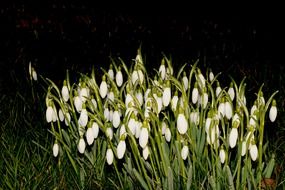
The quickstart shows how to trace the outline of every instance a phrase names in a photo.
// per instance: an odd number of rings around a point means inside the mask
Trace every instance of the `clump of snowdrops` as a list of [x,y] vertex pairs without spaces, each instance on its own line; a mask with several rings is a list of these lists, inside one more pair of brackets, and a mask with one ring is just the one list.
[[[270,178],[275,164],[274,155],[267,155],[267,142],[264,141],[264,129],[266,125],[266,120],[275,121],[277,114],[276,102],[273,98],[277,91],[267,99],[263,95],[262,86],[256,94],[256,101],[247,103],[245,79],[238,84],[233,79],[229,80],[228,87],[220,86],[218,79],[219,74],[215,75],[208,69],[204,74],[198,67],[198,61],[190,65],[186,64],[175,74],[171,60],[163,56],[160,67],[153,71],[155,75],[148,75],[140,49],[129,69],[122,59],[112,59],[109,68],[98,71],[94,69],[90,74],[80,74],[78,81],[70,81],[68,72],[62,85],[58,86],[47,78],[50,85],[47,90],[46,101],[46,120],[51,126],[51,132],[54,136],[52,147],[53,156],[57,158],[67,153],[76,173],[84,179],[84,168],[81,162],[85,159],[95,164],[96,160],[103,160],[103,167],[115,172],[118,181],[113,183],[116,188],[134,188],[138,184],[145,189],[191,189],[195,188],[208,189],[255,189],[265,187],[262,183],[263,178]],[[101,72],[100,77],[96,74]]]

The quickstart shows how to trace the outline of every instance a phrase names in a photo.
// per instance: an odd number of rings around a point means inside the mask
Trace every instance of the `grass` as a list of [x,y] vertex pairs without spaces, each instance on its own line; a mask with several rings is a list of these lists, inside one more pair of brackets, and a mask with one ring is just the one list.
[[[46,108],[44,104],[45,94],[42,84],[35,82],[31,82],[27,77],[20,78],[12,73],[11,77],[14,88],[10,91],[2,90],[0,99],[1,115],[0,113],[1,126],[0,130],[1,134],[0,145],[1,154],[0,161],[0,170],[3,177],[0,180],[1,188],[6,189],[115,189],[120,188],[120,182],[126,188],[132,189],[147,186],[146,182],[138,171],[140,164],[135,165],[133,170],[128,164],[136,164],[131,163],[126,160],[126,164],[116,163],[121,175],[117,175],[112,166],[105,165],[105,160],[86,159],[75,151],[71,151],[69,157],[65,152],[55,159],[52,155],[52,148],[54,140],[54,133],[50,132],[50,126],[46,124],[44,115]],[[276,131],[277,135],[265,136],[269,143],[268,146],[269,153],[265,157],[271,155],[271,152],[275,154],[277,163],[272,177],[275,181],[277,189],[285,189],[285,183],[284,161],[285,155],[285,132],[284,123],[285,121],[284,108],[278,107],[279,110]],[[164,183],[166,188],[177,185],[179,176],[170,169],[164,169],[168,177],[164,179],[159,179]],[[106,150],[106,145],[99,139],[93,147],[92,152],[97,155],[103,153],[99,150]],[[198,189],[202,187],[209,188],[211,184],[209,186],[199,183],[208,179],[198,173],[194,176],[199,181],[194,183],[193,188]],[[180,145],[174,144],[168,151],[179,151],[182,147],[174,147]],[[77,143],[71,143],[70,148],[77,151]],[[284,98],[284,92],[280,91],[279,95],[280,99]],[[136,158],[135,154],[129,153],[128,158]],[[152,138],[152,146],[157,146]],[[171,178],[175,180],[168,180]],[[146,168],[150,167],[146,165]],[[145,162],[140,163],[146,164]]]

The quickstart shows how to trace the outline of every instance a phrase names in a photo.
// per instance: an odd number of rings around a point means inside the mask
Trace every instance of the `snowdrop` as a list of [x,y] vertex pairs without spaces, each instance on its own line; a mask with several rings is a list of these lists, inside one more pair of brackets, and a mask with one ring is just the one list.
[[217,80],[217,85],[216,89],[215,93],[216,91],[216,97],[218,97],[222,90],[220,86],[220,84]]
[[74,103],[75,107],[77,112],[80,113],[82,109],[82,101],[80,97],[78,95],[76,91],[75,90]]
[[189,149],[187,145],[184,145],[181,151],[181,156],[183,160],[187,160],[186,159],[189,153]]
[[54,111],[51,105],[50,104],[47,108],[46,113],[46,120],[49,124],[52,120],[53,116],[54,112],[53,114]]
[[108,148],[106,152],[106,158],[108,165],[111,165],[113,162],[114,156],[113,152],[111,148]]
[[78,121],[80,125],[80,126],[85,127],[86,127],[86,126],[88,122],[88,114],[86,109],[85,108],[85,103],[83,106],[82,112],[81,110],[80,116]]
[[100,96],[104,99],[106,96],[108,91],[108,87],[106,81],[106,77],[105,74],[102,78],[102,82],[101,82],[99,90],[100,94]]
[[273,100],[272,103],[269,113],[269,117],[271,122],[274,122],[276,120],[277,114],[276,100]]
[[162,79],[163,81],[165,79],[166,73],[165,61],[166,60],[162,59],[161,64],[159,68],[159,72],[160,76]]
[[163,100],[163,106],[167,107],[169,105],[171,98],[171,94],[170,81],[167,81],[166,83],[166,87],[164,88],[162,100]]
[[119,65],[118,70],[116,74],[116,83],[118,87],[121,87],[123,83],[123,76],[121,71],[121,67]]
[[226,158],[226,154],[224,149],[222,148],[220,151],[219,155],[220,159],[220,161],[223,165],[224,163]]
[[250,152],[251,159],[254,161],[256,161],[256,160],[258,156],[258,150],[256,144],[255,143],[251,145],[249,150]]
[[192,103],[195,104],[197,103],[199,95],[198,88],[198,84],[199,83],[195,82],[194,87],[192,93]]
[[233,86],[233,82],[231,82],[230,87],[228,90],[228,93],[232,101],[234,100],[235,94]]
[[172,98],[171,103],[171,108],[173,112],[175,112],[177,107],[178,99],[178,93],[177,90]]
[[108,74],[111,80],[114,80],[114,75],[113,66],[114,65],[110,64],[110,67],[108,71]]
[[62,96],[64,101],[67,102],[69,99],[69,90],[66,83],[67,83],[66,80],[64,80],[63,85],[61,92]]
[[88,128],[85,134],[86,135],[86,139],[88,144],[89,145],[93,144],[95,138],[94,137],[94,129],[93,131],[92,127],[88,127]]
[[95,140],[98,136],[99,132],[99,127],[97,123],[95,122],[93,122],[92,125],[93,135]]
[[178,108],[180,109],[179,112],[177,119],[177,128],[179,133],[183,135],[184,134],[187,132],[188,127],[188,123],[184,113],[182,109],[183,108]]
[[53,146],[53,156],[56,157],[58,156],[59,150],[59,146],[57,142],[55,142]]
[[118,159],[122,159],[125,153],[126,149],[126,143],[124,139],[122,140],[120,140],[117,147],[117,153]]
[[188,88],[188,79],[186,75],[186,74],[185,70],[183,73],[182,83],[183,81],[183,86],[185,90],[185,92]]
[[145,120],[143,123],[143,124],[140,134],[139,139],[139,143],[142,148],[143,148],[147,145],[149,136],[149,133],[147,128],[148,124]]
[[82,154],[84,153],[86,146],[86,144],[83,138],[80,138],[79,142],[77,147],[79,152]]
[[114,127],[114,128],[118,128],[118,127],[120,124],[120,118],[119,111],[115,110],[113,113],[113,118],[112,123]]
[[209,76],[210,81],[211,83],[214,79],[214,75],[212,71],[210,71]]
[[145,146],[144,150],[143,148],[143,157],[146,161],[148,158],[149,154],[149,150],[148,146]]

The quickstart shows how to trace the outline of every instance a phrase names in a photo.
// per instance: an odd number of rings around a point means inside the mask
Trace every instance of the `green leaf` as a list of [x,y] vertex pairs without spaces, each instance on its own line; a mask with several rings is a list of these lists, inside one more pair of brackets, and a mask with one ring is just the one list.
[[143,178],[138,172],[136,169],[133,169],[133,172],[135,176],[145,190],[148,190],[149,189],[147,185],[147,184]]

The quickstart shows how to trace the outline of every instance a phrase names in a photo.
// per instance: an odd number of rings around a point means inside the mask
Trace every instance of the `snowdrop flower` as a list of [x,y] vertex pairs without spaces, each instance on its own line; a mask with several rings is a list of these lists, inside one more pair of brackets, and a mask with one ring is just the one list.
[[61,122],[64,120],[64,115],[62,109],[61,111],[61,107],[58,112],[59,112],[58,115]]
[[230,120],[233,114],[232,106],[229,101],[226,101],[224,105],[225,107],[224,112],[225,110],[225,116],[226,116],[228,120]]
[[89,126],[86,133],[85,133],[88,145],[91,145],[94,141],[94,130],[90,127]]
[[108,74],[111,80],[114,80],[114,75],[113,66],[114,65],[110,64],[110,67],[108,71]]
[[229,144],[231,148],[234,148],[236,145],[237,140],[238,136],[238,131],[236,127],[233,127],[231,130],[229,137]]
[[143,97],[141,89],[140,88],[136,94],[136,98],[138,101],[141,107],[143,104]]
[[216,97],[218,97],[222,90],[220,86],[220,84],[217,80],[216,94]]
[[52,117],[52,121],[55,122],[58,120],[58,117],[55,105],[53,108],[53,110],[52,114],[53,112]]
[[188,88],[188,79],[186,75],[186,74],[185,70],[183,73],[182,83],[183,81],[183,86],[185,90],[185,92]]
[[31,62],[29,62],[29,73],[31,80],[32,78],[32,69]]
[[49,105],[46,111],[46,121],[49,123],[52,121],[54,113],[53,114],[54,111],[51,105]]
[[151,89],[149,87],[145,92],[144,97],[144,101],[147,102],[147,100],[149,97],[148,96],[151,91]]
[[259,107],[261,107],[265,106],[265,100],[263,96],[263,92],[261,91],[258,97],[260,97],[258,99],[258,103]]
[[190,115],[190,121],[194,123],[195,125],[199,125],[199,113],[197,112],[191,112]]
[[33,81],[37,81],[37,74],[34,68],[32,66],[32,78],[35,80]]
[[64,116],[65,116],[64,122],[65,120],[65,125],[68,126],[69,126],[70,120],[71,122],[71,117],[69,112],[67,112],[67,114],[66,112]]
[[179,133],[183,135],[184,134],[185,134],[188,128],[188,123],[184,114],[182,108],[180,108],[179,113],[177,120],[177,128]]
[[91,101],[91,102],[93,106],[92,110],[97,109],[97,102],[96,101],[92,96]]
[[101,97],[104,98],[106,97],[108,91],[108,87],[106,81],[106,77],[105,74],[102,78],[102,82],[101,82],[99,90],[100,94]]
[[55,142],[53,146],[53,156],[56,157],[58,156],[59,150],[59,146],[57,142]]
[[83,106],[82,112],[81,110],[80,116],[78,121],[80,125],[80,126],[85,127],[86,127],[86,126],[88,122],[88,117],[87,110],[85,108],[85,103]]
[[155,93],[154,96],[155,100],[157,104],[157,114],[159,114],[162,109],[163,104],[162,100],[163,102],[162,97],[162,96],[161,92],[158,92],[157,96]]
[[224,117],[226,113],[224,112],[226,112],[225,109],[225,103],[222,101],[224,100],[222,100],[219,105],[218,108],[218,114],[220,119],[222,119],[222,117]]
[[242,147],[241,156],[244,156],[246,153],[246,148],[247,144],[246,146],[246,141],[243,141],[242,143]]
[[173,112],[175,112],[177,107],[178,99],[178,92],[176,91],[171,101],[171,108]]
[[202,105],[203,109],[205,109],[207,105],[208,101],[208,95],[206,91],[205,90],[201,98],[202,98],[201,102],[202,100]]
[[123,83],[123,76],[121,71],[121,67],[119,65],[118,70],[116,74],[116,83],[118,87],[121,87]]
[[197,103],[199,95],[198,89],[198,85],[196,81],[192,92],[192,103],[195,104]]
[[66,80],[64,80],[63,86],[61,92],[62,96],[64,101],[67,102],[69,99],[69,90],[66,83]]
[[129,92],[128,92],[125,99],[125,104],[127,108],[134,106],[133,105],[133,98]]
[[112,102],[114,102],[115,96],[114,97],[114,92],[112,91],[110,91],[107,96],[108,100]]
[[84,102],[85,104],[86,99],[87,101],[88,95],[88,91],[84,83],[82,86],[82,87],[79,92],[79,96],[83,104]]
[[117,147],[117,153],[118,159],[122,159],[125,153],[126,149],[126,144],[125,140],[120,140]]
[[146,147],[143,149],[143,157],[146,161],[149,155],[149,150],[148,146],[144,146]]
[[214,75],[212,71],[210,71],[209,76],[210,81],[211,83],[214,79]]
[[105,106],[104,111],[104,118],[108,121],[110,121],[110,112],[107,106],[106,108]]
[[167,142],[170,142],[171,138],[171,132],[168,126],[165,130],[165,138]]
[[128,127],[132,135],[135,135],[136,133],[136,123],[135,116],[136,115],[132,114],[130,119],[128,123]]
[[233,89],[233,84],[231,81],[230,88],[228,89],[228,93],[232,101],[233,101],[233,100],[235,96],[234,87]]
[[99,127],[97,123],[95,122],[93,122],[92,125],[93,135],[95,140],[98,136],[99,132]]
[[140,137],[142,126],[143,125],[142,122],[138,121],[136,123],[136,127],[135,132],[136,132],[135,136],[138,140]]
[[86,144],[83,138],[81,137],[80,139],[77,147],[79,152],[82,154],[84,153],[86,146]]
[[75,92],[74,103],[75,107],[77,112],[80,113],[82,109],[82,101],[78,95],[77,96],[77,92]]
[[118,127],[120,124],[120,116],[118,111],[117,110],[113,112],[113,118],[112,123],[114,127],[114,128],[118,128]]
[[186,159],[189,153],[189,149],[187,145],[184,145],[181,151],[181,156],[183,160],[187,160]]
[[164,135],[165,135],[165,131],[167,127],[167,125],[165,121],[162,121],[161,126],[161,134]]
[[120,128],[119,135],[120,133],[119,137],[120,135],[120,138],[124,135],[126,134],[126,129],[124,124],[122,124]]
[[108,165],[111,165],[113,162],[114,156],[113,152],[111,148],[108,148],[106,152],[106,158]]
[[276,100],[273,100],[272,103],[272,105],[269,112],[269,117],[271,122],[274,122],[276,120],[277,114]]
[[197,81],[198,79],[198,84],[200,88],[200,89],[204,89],[206,84],[205,81],[205,79],[203,75],[200,70],[199,68],[198,70],[198,77]]
[[141,69],[140,68],[137,72],[138,74],[138,78],[141,85],[143,84],[144,80],[144,75]]
[[254,115],[255,111],[257,111],[257,109],[256,102],[255,102],[251,109],[250,114],[250,115]]
[[170,83],[168,80],[166,83],[166,87],[164,88],[162,100],[163,100],[163,104],[166,108],[169,104],[171,99],[171,92]]
[[161,64],[159,68],[159,73],[162,79],[163,80],[164,80],[166,75],[165,61],[166,60],[162,59]]
[[149,136],[147,128],[147,124],[148,125],[146,121],[144,121],[143,124],[143,126],[140,133],[139,139],[139,143],[142,148],[143,148],[147,145]]
[[255,143],[250,146],[250,151],[249,149],[251,158],[253,161],[257,161],[256,160],[258,156],[258,150],[256,144]]
[[107,127],[106,131],[106,135],[111,141],[113,137],[113,129],[111,127]]
[[133,85],[138,81],[139,77],[138,71],[136,70],[135,70],[132,72],[131,79]]
[[226,154],[224,149],[222,148],[220,151],[219,155],[221,163],[223,164],[225,162]]
[[141,55],[140,51],[139,49],[135,59],[136,64],[143,64],[142,56]]

